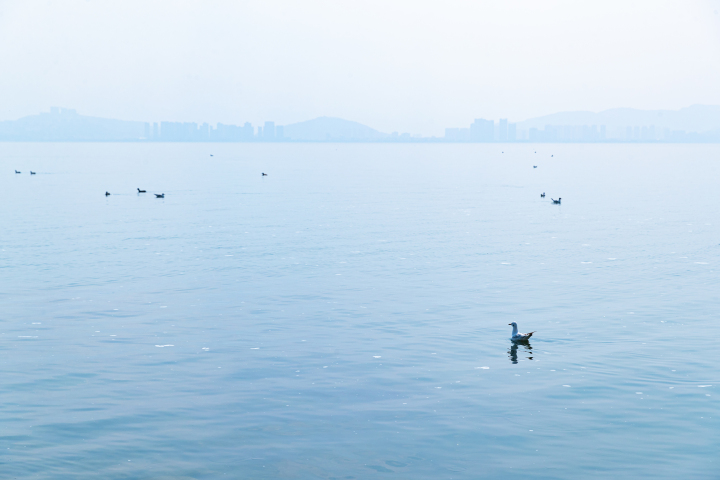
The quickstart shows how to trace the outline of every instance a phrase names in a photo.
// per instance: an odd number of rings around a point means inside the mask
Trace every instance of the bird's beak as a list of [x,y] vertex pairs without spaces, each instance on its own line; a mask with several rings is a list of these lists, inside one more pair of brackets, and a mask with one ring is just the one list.
[[507,325],[511,325],[513,324],[509,324]]

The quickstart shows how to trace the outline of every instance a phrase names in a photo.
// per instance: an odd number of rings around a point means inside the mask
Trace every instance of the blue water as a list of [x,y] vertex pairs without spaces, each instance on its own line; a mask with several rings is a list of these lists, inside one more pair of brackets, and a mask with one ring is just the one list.
[[[717,478],[720,474],[719,349],[720,145],[56,144],[0,143],[0,470],[5,478],[62,479],[331,479],[620,478]],[[528,345],[513,346],[509,340],[511,321],[535,333]]]

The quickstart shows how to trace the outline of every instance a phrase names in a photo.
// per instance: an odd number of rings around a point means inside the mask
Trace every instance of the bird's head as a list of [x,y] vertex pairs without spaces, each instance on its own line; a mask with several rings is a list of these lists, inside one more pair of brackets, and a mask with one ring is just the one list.
[[511,322],[513,323],[509,323],[508,325],[515,326],[517,326],[516,322]]

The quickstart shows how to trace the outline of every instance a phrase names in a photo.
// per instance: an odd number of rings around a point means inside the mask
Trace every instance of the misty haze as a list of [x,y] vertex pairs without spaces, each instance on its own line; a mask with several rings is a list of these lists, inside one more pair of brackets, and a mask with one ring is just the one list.
[[3,362],[0,444],[3,478],[196,480],[235,479],[557,479],[716,478],[719,424],[717,387],[720,236],[720,13],[720,0],[607,2],[538,1],[351,2],[41,1],[0,1],[0,193],[0,306],[0,340]]

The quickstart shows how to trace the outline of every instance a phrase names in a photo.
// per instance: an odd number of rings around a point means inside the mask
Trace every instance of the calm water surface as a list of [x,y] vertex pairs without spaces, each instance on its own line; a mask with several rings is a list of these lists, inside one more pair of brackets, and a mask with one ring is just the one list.
[[[720,145],[44,144],[0,143],[0,393],[0,468],[4,478],[65,479],[360,479],[591,478],[718,478],[720,445],[719,378]],[[509,322],[536,333],[528,345],[512,346]]]

